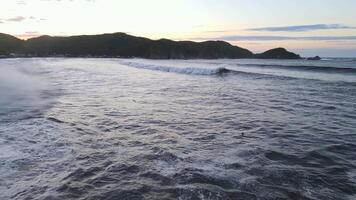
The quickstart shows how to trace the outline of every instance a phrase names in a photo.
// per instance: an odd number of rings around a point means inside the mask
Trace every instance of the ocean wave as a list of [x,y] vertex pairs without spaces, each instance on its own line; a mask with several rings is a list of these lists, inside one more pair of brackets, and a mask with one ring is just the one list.
[[[119,63],[125,66],[141,69],[173,73],[192,75],[216,76],[235,75],[241,75],[245,77],[280,79],[304,79],[322,81],[331,81],[349,84],[354,82],[353,78],[349,79],[343,77],[334,79],[325,78],[321,77],[316,77],[311,73],[304,75],[298,76],[292,73],[287,73],[259,71],[246,69],[240,69],[233,66],[232,65],[215,64],[215,67],[211,66],[209,68],[205,66],[197,66],[191,67],[188,63],[188,67],[184,67],[186,63],[181,63],[177,65],[177,63],[172,65],[163,63],[156,64],[152,64],[146,61],[144,62],[136,61],[119,60]],[[333,75],[356,74],[356,68],[339,68],[312,66],[293,66],[283,65],[261,64],[235,64],[239,66],[264,67],[269,67],[272,69],[287,69],[291,71],[296,70],[308,72],[323,72],[328,73]],[[339,72],[334,74],[333,71]]]
[[356,68],[344,67],[336,67],[322,66],[294,65],[288,65],[268,64],[238,64],[238,66],[258,67],[267,67],[276,68],[293,70],[312,71],[318,72],[335,73],[349,73],[356,74]]
[[[25,59],[8,67],[11,72],[3,72],[4,61],[0,61],[0,99],[7,95],[4,106],[14,102],[13,107],[33,111],[37,102],[41,104],[47,99],[56,101],[51,108],[40,112],[40,117],[34,118],[33,112],[29,112],[27,119],[11,118],[10,124],[1,122],[10,116],[0,116],[0,199],[187,199],[353,199],[356,195],[356,160],[355,109],[356,95],[356,83],[321,81],[305,81],[304,76],[328,79],[332,75],[305,73],[287,73],[282,70],[243,69],[227,64],[188,63],[184,61],[148,60],[133,59],[124,61],[171,67],[209,67],[213,70],[222,66],[232,71],[222,78],[217,75],[206,76],[186,75],[141,69],[119,64],[119,59],[66,59],[54,63],[50,60]],[[302,78],[282,77],[277,75],[293,76],[293,74],[303,74]],[[252,72],[235,72],[229,69],[243,70]],[[291,61],[280,61],[288,66]],[[19,98],[10,99],[10,93]],[[12,112],[17,114],[23,116],[23,112]],[[23,73],[22,68],[28,69]],[[271,75],[262,73],[276,73]]]
[[207,68],[187,67],[175,67],[159,65],[146,64],[135,62],[129,62],[121,61],[120,64],[140,69],[144,69],[157,71],[170,72],[183,74],[202,75],[221,75],[234,72],[233,70],[227,69],[223,67],[213,68]]
[[356,58],[336,58],[329,57],[325,58],[322,58],[323,61],[335,61],[350,62],[356,62]]

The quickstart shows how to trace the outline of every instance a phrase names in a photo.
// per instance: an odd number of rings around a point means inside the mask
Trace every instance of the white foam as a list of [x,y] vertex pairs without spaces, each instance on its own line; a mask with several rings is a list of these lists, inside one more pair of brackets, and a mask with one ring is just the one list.
[[228,71],[224,68],[220,68],[222,67],[216,68],[209,68],[189,67],[180,67],[176,66],[160,65],[156,65],[145,63],[136,62],[120,60],[120,64],[140,69],[154,70],[157,71],[170,72],[183,74],[202,75],[216,75],[221,73],[225,70]]

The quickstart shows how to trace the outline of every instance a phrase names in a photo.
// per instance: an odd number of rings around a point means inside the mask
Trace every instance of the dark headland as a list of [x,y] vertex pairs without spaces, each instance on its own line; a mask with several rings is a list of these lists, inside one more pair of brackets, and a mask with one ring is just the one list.
[[133,36],[123,33],[119,33],[95,35],[87,35],[63,37],[42,36],[26,40],[22,40],[10,35],[0,33],[0,57],[91,57],[120,57],[129,58],[133,57],[153,59],[207,59],[230,58],[234,59],[243,58],[278,59],[302,59],[299,55],[288,51],[283,48],[278,48],[270,50],[260,54],[255,54],[246,49],[235,46],[223,41],[207,41],[203,42],[183,41],[174,41],[166,39],[154,40],[146,38]]

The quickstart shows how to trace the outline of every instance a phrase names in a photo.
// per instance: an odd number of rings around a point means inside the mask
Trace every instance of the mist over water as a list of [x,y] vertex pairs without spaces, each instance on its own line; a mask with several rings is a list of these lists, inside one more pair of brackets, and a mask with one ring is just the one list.
[[252,199],[272,200],[277,199],[347,199],[352,200],[356,198],[356,88],[355,62],[342,60],[316,61],[236,60],[178,60],[110,59],[85,59],[40,58],[36,59],[0,59],[0,199],[235,199],[247,200]]
[[47,99],[43,98],[43,92],[49,89],[47,85],[45,80],[42,80],[34,74],[26,73],[23,67],[7,65],[5,62],[0,68],[0,114],[5,115],[14,112],[21,112],[23,113],[30,110],[41,109],[50,103]]

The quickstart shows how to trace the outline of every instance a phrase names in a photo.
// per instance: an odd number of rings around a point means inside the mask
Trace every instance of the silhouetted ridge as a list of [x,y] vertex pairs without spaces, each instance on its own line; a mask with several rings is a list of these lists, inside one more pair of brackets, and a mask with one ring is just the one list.
[[141,37],[132,36],[124,33],[115,33],[111,34],[91,35],[86,35],[63,37],[42,36],[24,41],[8,35],[1,36],[0,42],[1,48],[0,54],[7,55],[11,52],[21,56],[32,56],[45,57],[54,56],[77,57],[136,57],[154,59],[199,59],[238,58],[257,58],[296,59],[300,58],[299,56],[280,48],[268,51],[262,54],[254,54],[248,50],[235,46],[223,41],[208,41],[204,42],[182,41],[174,41],[166,39],[154,40]]
[[13,53],[21,50],[22,46],[24,41],[17,38],[13,36],[6,34],[0,33],[0,55],[8,55],[11,53]]
[[247,58],[252,56],[253,54],[248,50],[233,46],[225,42],[215,41],[203,42],[201,43],[186,41],[177,42],[172,40],[162,39],[154,41],[146,38],[131,36],[124,33],[115,33],[113,34],[108,34],[88,36],[87,35],[66,37],[52,37],[44,36],[37,38],[29,39],[25,44],[24,53],[39,56],[48,56],[59,55],[79,57],[82,56],[96,56],[119,57],[136,57],[158,59],[180,59],[203,58]]
[[170,40],[164,39],[156,41],[151,44],[148,53],[147,58],[155,58],[162,59],[160,58],[169,59],[185,59],[200,58],[204,59],[225,58],[250,58],[253,54],[249,51],[239,47],[233,46],[228,43],[220,41],[209,41],[200,43],[188,41],[182,41],[178,42]]
[[61,37],[49,37],[47,36],[30,39],[25,43],[24,53],[39,56],[47,56],[60,55],[77,57],[82,56],[106,56],[113,57],[111,56],[134,57],[144,57],[144,56],[148,49],[148,45],[153,41],[149,40],[149,39],[131,36],[123,33],[117,33],[113,34],[93,35],[94,36],[86,35],[79,36]]
[[300,59],[302,58],[298,55],[294,53],[290,52],[283,48],[274,48],[276,49],[272,49],[260,54],[256,54],[256,58],[265,59]]

